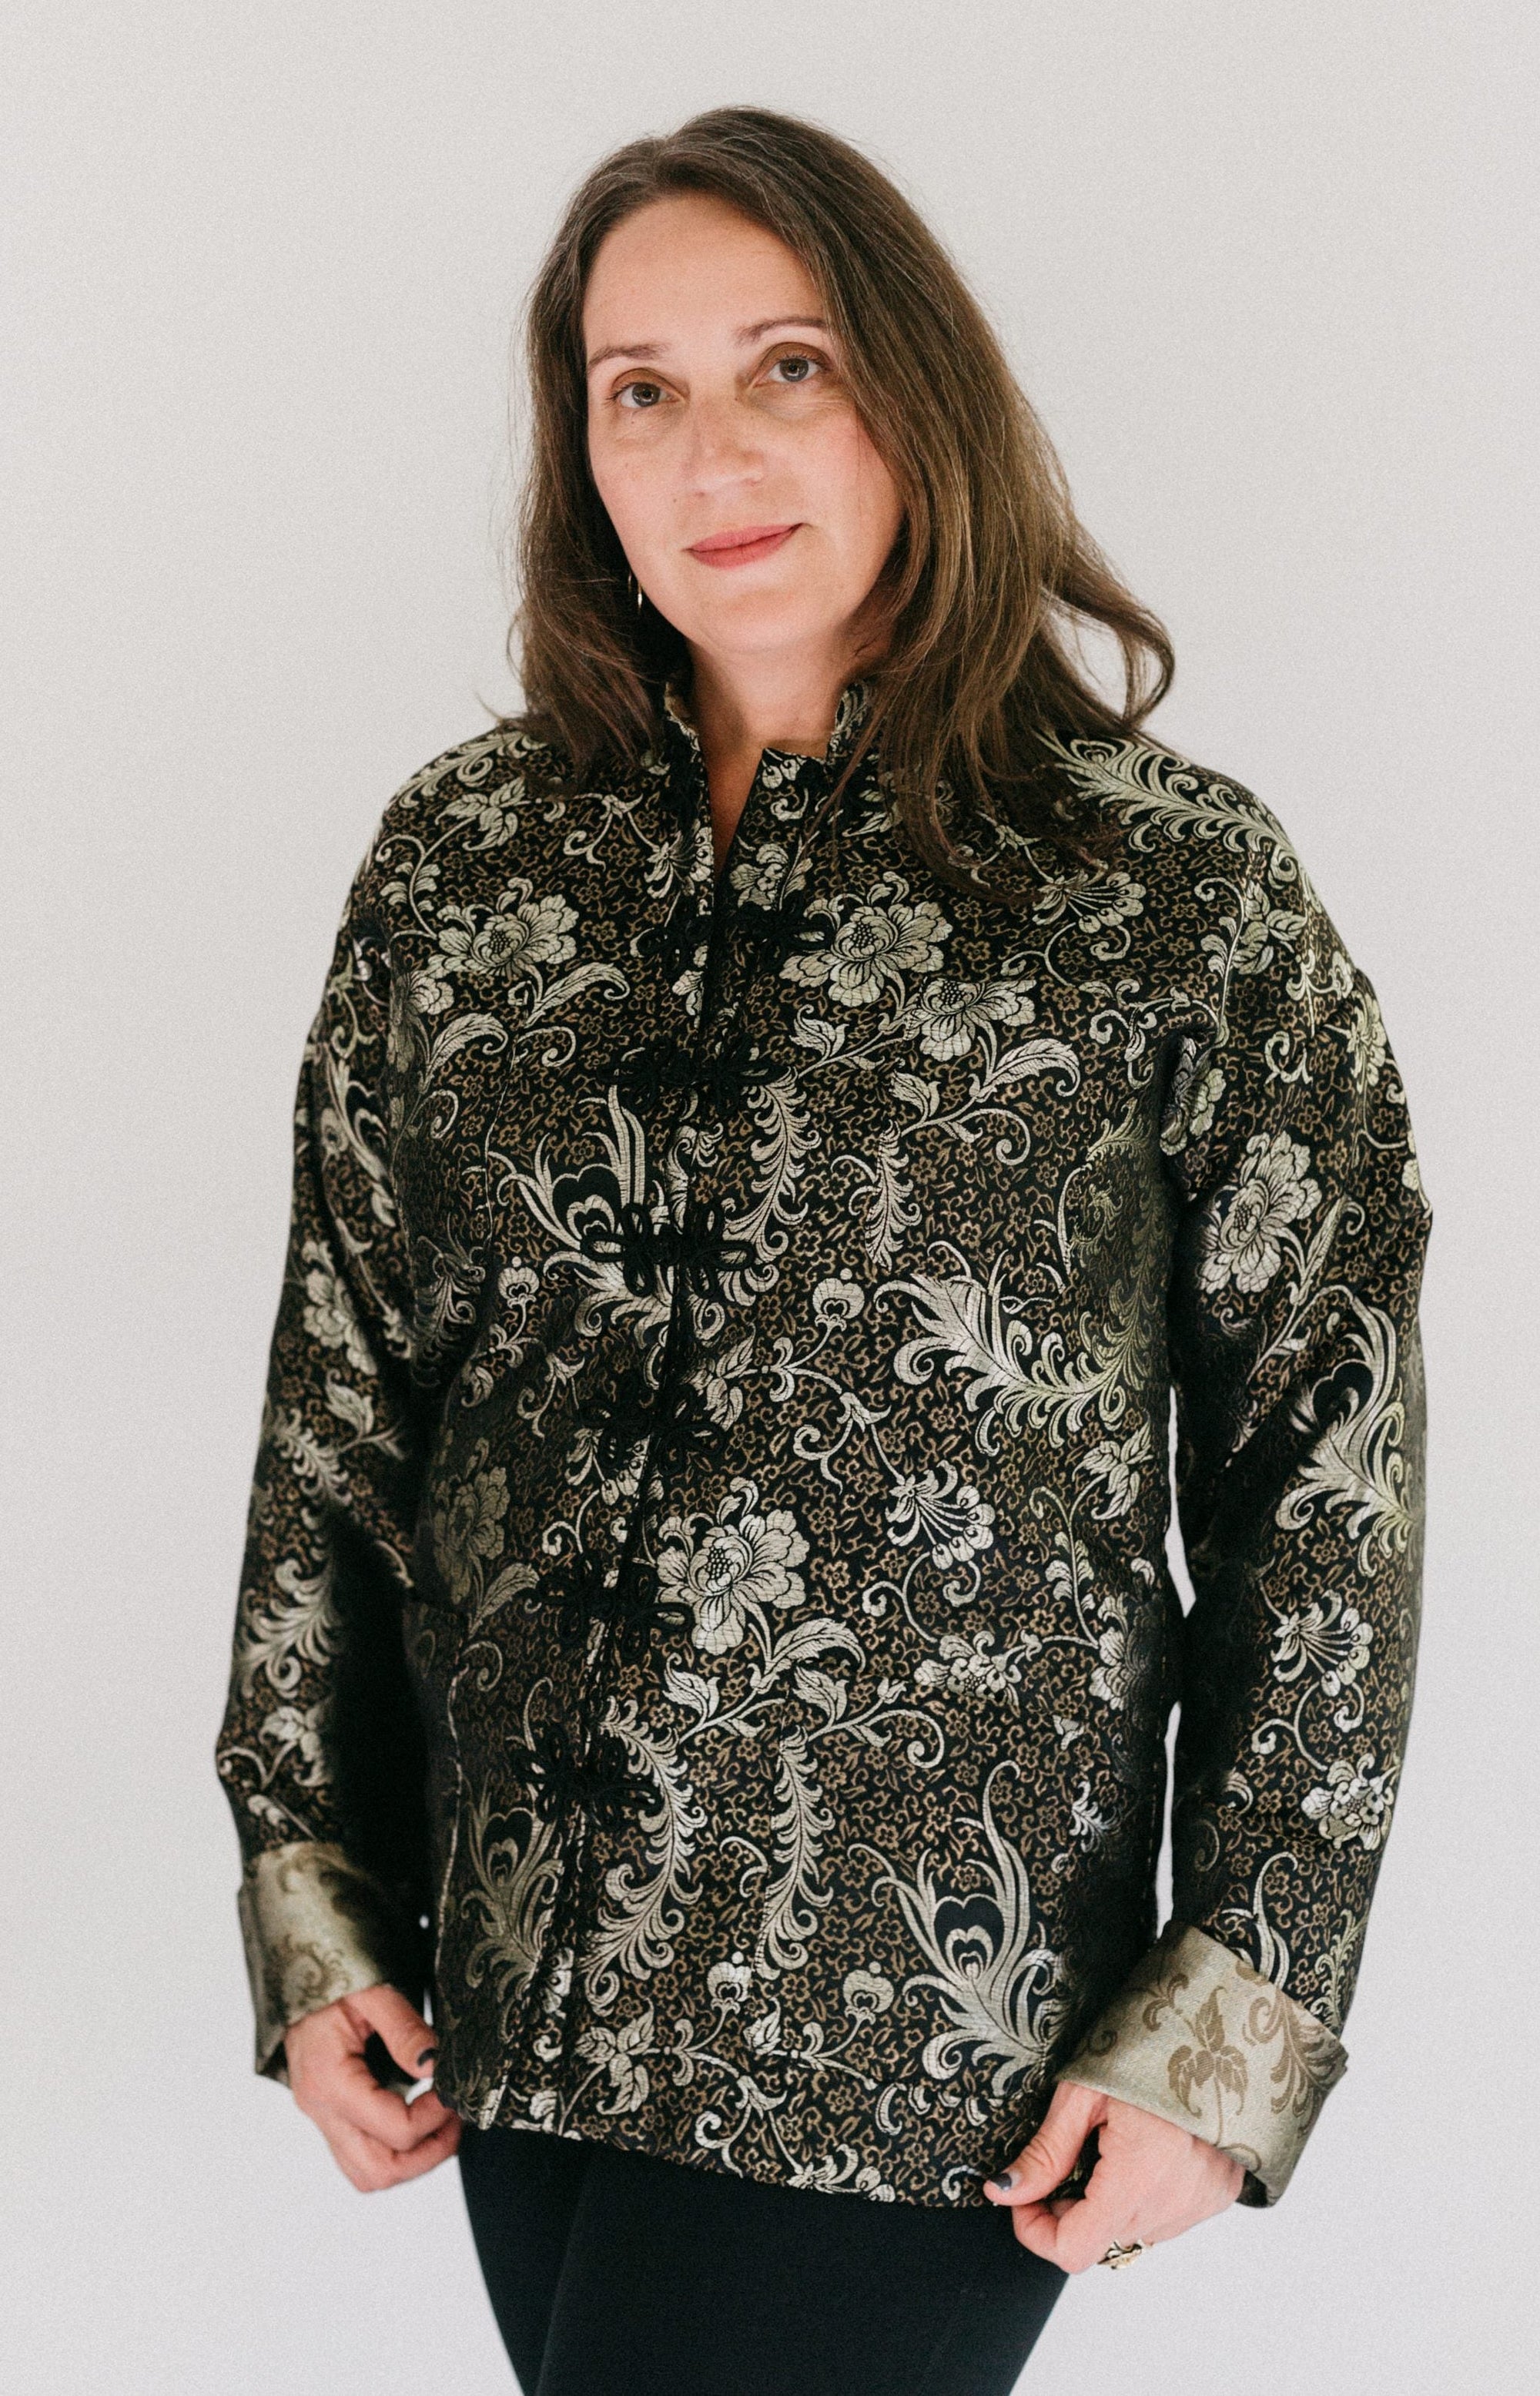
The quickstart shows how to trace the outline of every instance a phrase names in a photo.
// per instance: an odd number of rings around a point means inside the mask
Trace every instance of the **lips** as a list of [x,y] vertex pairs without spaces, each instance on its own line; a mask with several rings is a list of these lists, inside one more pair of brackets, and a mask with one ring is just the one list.
[[702,564],[714,567],[731,567],[746,565],[775,553],[799,527],[796,523],[740,527],[708,537],[690,547],[689,552]]

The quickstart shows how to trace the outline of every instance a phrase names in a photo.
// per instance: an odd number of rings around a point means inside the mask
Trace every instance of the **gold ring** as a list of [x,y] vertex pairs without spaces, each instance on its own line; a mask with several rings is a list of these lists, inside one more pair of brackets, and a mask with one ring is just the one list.
[[1117,2268],[1126,2265],[1147,2250],[1147,2243],[1136,2241],[1126,2245],[1114,2241],[1105,2254],[1098,2259],[1099,2263]]

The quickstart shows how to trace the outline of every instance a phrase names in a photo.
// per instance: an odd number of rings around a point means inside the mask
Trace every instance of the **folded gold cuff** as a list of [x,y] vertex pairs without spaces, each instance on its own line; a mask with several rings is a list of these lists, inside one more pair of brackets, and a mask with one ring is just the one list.
[[339,1846],[320,1843],[295,1843],[263,1854],[247,1868],[237,1902],[256,2018],[256,2070],[287,2084],[284,2032],[295,2020],[385,1980],[404,1989],[417,2001],[421,1980],[411,1961],[416,1939],[383,1884],[351,1862]]
[[1270,2205],[1282,2194],[1327,2095],[1347,2068],[1347,2051],[1332,2030],[1232,1950],[1194,1927],[1171,1923],[1056,2075],[1138,2105],[1212,2142],[1241,2163],[1248,2174],[1240,2201]]

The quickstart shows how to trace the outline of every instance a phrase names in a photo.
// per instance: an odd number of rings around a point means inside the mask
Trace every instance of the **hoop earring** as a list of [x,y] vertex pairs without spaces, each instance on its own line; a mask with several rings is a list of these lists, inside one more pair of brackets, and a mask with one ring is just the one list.
[[634,602],[637,611],[641,612],[644,604],[644,594],[633,573],[628,571],[627,581],[629,589],[634,595]]

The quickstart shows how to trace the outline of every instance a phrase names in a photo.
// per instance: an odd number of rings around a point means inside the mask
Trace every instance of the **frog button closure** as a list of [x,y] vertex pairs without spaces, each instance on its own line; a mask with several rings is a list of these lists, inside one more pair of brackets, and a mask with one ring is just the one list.
[[644,961],[656,966],[667,983],[673,984],[695,965],[709,938],[710,919],[686,895],[681,895],[663,922],[651,925],[637,936],[636,948]]
[[625,1052],[611,1064],[610,1072],[623,1102],[634,1111],[650,1110],[666,1097],[690,1087],[697,1072],[692,1048],[670,1034],[663,1033]]
[[584,1753],[578,1750],[564,1724],[555,1722],[540,1727],[523,1750],[525,1777],[545,1817],[558,1823],[580,1813],[597,1827],[617,1830],[626,1824],[643,1790],[631,1773],[625,1745],[611,1734],[599,1732]]
[[661,1460],[676,1460],[690,1448],[711,1440],[714,1431],[699,1392],[693,1384],[670,1377],[657,1389],[647,1379],[644,1367],[638,1363],[623,1373],[607,1405],[597,1401],[578,1410],[578,1420],[594,1432],[598,1462],[608,1476],[616,1477],[630,1465],[640,1444],[652,1439],[655,1455]]
[[552,1609],[558,1640],[570,1650],[585,1646],[594,1622],[613,1623],[621,1653],[631,1658],[640,1654],[655,1628],[683,1629],[691,1621],[690,1609],[682,1603],[659,1598],[657,1566],[638,1558],[624,1558],[612,1577],[607,1561],[599,1555],[578,1554],[564,1558],[549,1569],[536,1588],[537,1602]]

